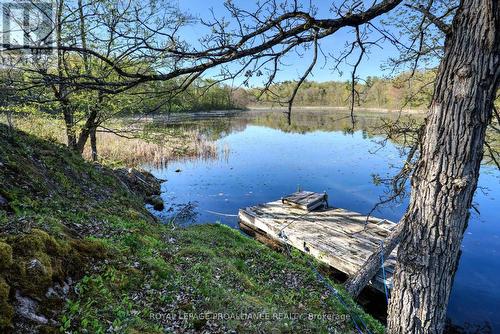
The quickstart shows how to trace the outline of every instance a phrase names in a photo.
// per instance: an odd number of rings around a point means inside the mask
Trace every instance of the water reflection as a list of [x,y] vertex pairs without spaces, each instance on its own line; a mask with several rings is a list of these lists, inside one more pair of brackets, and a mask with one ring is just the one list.
[[[396,118],[396,114],[358,114],[358,128],[355,132],[346,131],[351,125],[346,113],[335,111],[311,111],[295,113],[291,126],[287,125],[285,119],[279,112],[259,112],[236,113],[228,117],[179,122],[172,126],[198,129],[208,138],[215,139],[219,153],[215,159],[178,161],[172,162],[164,168],[152,168],[153,173],[168,180],[163,186],[163,195],[167,209],[159,215],[167,221],[174,218],[178,224],[202,223],[217,221],[237,228],[237,213],[239,208],[277,199],[300,188],[319,192],[327,190],[333,205],[366,214],[384,193],[385,189],[372,183],[372,174],[378,174],[382,177],[390,177],[403,162],[398,143],[389,142],[384,147],[379,145],[380,126],[384,121]],[[497,282],[500,275],[500,225],[496,224],[498,220],[497,210],[500,193],[500,174],[492,166],[482,166],[479,187],[488,188],[488,192],[478,191],[474,199],[481,215],[473,212],[462,246],[462,254],[451,296],[448,314],[450,320],[449,333],[491,333],[500,331],[500,319],[496,316],[500,302],[500,293]],[[396,221],[400,219],[406,209],[407,199],[400,203],[380,208],[374,215]],[[416,116],[416,121],[422,121],[422,117]]]
[[[292,113],[292,122],[290,126],[282,113],[277,111],[244,111],[231,113],[210,118],[193,115],[191,119],[185,116],[173,117],[166,119],[161,118],[153,120],[154,124],[161,127],[170,127],[185,130],[196,130],[203,134],[207,139],[218,140],[232,133],[244,131],[248,125],[262,126],[283,131],[287,133],[297,133],[304,134],[316,131],[341,131],[347,134],[352,133],[351,115],[347,112],[340,110],[321,110],[303,110]],[[423,115],[419,114],[407,115],[401,115],[397,113],[375,113],[358,111],[356,115],[356,129],[362,132],[365,139],[381,134],[384,121],[397,119],[404,123],[413,120],[417,122],[423,122]]]

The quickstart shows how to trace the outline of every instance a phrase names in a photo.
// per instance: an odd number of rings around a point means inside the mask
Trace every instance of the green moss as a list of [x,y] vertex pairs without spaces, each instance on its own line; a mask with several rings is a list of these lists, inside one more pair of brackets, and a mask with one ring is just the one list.
[[35,235],[27,234],[18,237],[14,237],[11,241],[11,243],[14,247],[15,255],[24,256],[30,256],[35,254],[36,252],[43,251],[45,247],[45,243],[42,239]]
[[0,242],[0,270],[2,270],[8,268],[12,263],[12,249],[10,245],[1,241]]
[[215,256],[215,253],[210,249],[206,247],[198,245],[193,245],[195,246],[187,246],[182,248],[176,255],[176,257],[188,258],[191,257],[206,258],[210,258]]
[[13,309],[8,300],[9,297],[10,287],[2,277],[0,277],[0,329],[6,327],[10,326],[12,320],[13,314]]
[[8,299],[10,288],[3,277],[0,277],[0,303],[2,302],[6,302]]
[[75,239],[70,242],[72,248],[77,251],[79,256],[82,256],[92,258],[102,259],[106,257],[108,251],[105,244],[101,241],[97,239]]
[[61,257],[66,255],[69,251],[70,247],[65,243],[61,241],[57,241],[53,236],[51,236],[46,232],[42,230],[36,229],[32,229],[31,235],[40,238],[43,242],[46,253],[50,255],[57,256]]
[[11,243],[14,247],[14,253],[23,256],[29,256],[33,255],[38,252],[46,252],[52,255],[60,255],[64,256],[68,249],[62,245],[57,242],[54,237],[50,236],[47,232],[39,229],[32,229],[30,233],[19,236],[14,238]]
[[[43,297],[46,291],[54,282],[63,280],[68,276],[74,276],[83,271],[92,258],[102,258],[106,256],[106,249],[101,241],[89,239],[75,239],[68,242],[63,240],[57,240],[46,232],[39,229],[32,229],[29,233],[18,236],[11,236],[8,240],[13,247],[13,252],[10,253],[11,257],[10,269],[8,274],[9,278],[13,285],[27,295],[34,296],[39,298]],[[9,249],[10,245],[4,243],[3,249]]]
[[42,326],[39,330],[40,334],[56,334],[60,333],[59,329],[46,325],[48,326]]
[[32,229],[29,233],[18,236],[11,236],[8,241],[13,247],[13,261],[10,272],[11,282],[25,293],[37,296],[43,296],[47,288],[51,285],[54,280],[59,280],[65,277],[65,267],[64,262],[67,258],[70,252],[69,246],[64,241],[58,241],[43,230],[37,229]]
[[46,254],[40,251],[35,253],[28,257],[24,257],[16,258],[16,260],[12,267],[12,271],[10,276],[10,280],[15,287],[19,289],[24,293],[31,296],[42,297],[45,293],[48,287],[52,284],[53,270],[50,257]]

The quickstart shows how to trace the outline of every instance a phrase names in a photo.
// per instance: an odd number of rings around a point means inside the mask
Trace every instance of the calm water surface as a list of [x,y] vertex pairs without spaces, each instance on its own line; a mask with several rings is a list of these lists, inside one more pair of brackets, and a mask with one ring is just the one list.
[[[375,186],[371,175],[377,174],[385,178],[395,173],[403,160],[397,144],[389,143],[382,147],[376,129],[383,119],[394,117],[386,114],[359,114],[359,125],[361,129],[352,133],[346,130],[350,124],[346,114],[336,111],[298,112],[294,117],[292,126],[287,126],[279,113],[262,111],[227,117],[186,122],[180,126],[201,128],[206,136],[217,140],[219,153],[217,158],[180,161],[161,167],[147,166],[155,175],[168,180],[163,186],[163,196],[167,208],[159,215],[167,221],[174,218],[177,224],[203,223],[218,221],[237,229],[237,213],[239,208],[275,200],[300,188],[319,192],[327,191],[331,205],[367,214],[385,191],[384,186]],[[449,320],[458,332],[477,333],[500,333],[500,224],[498,217],[498,204],[500,200],[500,173],[490,166],[483,166],[474,203],[481,213],[473,212],[464,238],[458,271],[456,275],[448,311]],[[378,209],[375,215],[395,221],[401,218],[407,205],[408,200]]]

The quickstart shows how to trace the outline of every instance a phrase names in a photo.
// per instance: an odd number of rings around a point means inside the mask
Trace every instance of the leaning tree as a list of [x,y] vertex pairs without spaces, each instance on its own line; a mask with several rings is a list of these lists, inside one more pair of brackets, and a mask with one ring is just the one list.
[[[94,73],[86,72],[71,76],[52,73],[51,80],[63,87],[74,87],[114,94],[151,82],[182,78],[178,90],[182,90],[210,69],[219,67],[218,80],[228,80],[240,77],[266,76],[262,91],[270,90],[280,68],[286,61],[286,56],[301,47],[304,55],[311,55],[310,64],[297,81],[297,87],[286,101],[289,116],[296,91],[312,72],[320,57],[327,57],[321,50],[321,41],[343,29],[352,30],[352,40],[338,55],[333,55],[334,67],[348,59],[354,59],[351,80],[351,112],[356,103],[357,68],[372,47],[376,49],[382,39],[391,42],[403,53],[400,62],[412,63],[413,72],[421,60],[431,57],[440,59],[432,100],[424,126],[418,132],[418,140],[400,177],[399,186],[411,177],[411,194],[410,203],[391,246],[400,241],[393,290],[389,306],[388,333],[439,333],[443,331],[447,305],[460,247],[477,183],[485,142],[485,132],[493,116],[494,103],[500,78],[500,5],[497,0],[464,0],[458,1],[430,0],[407,1],[397,0],[374,1],[367,5],[361,1],[335,1],[330,8],[330,17],[320,18],[314,6],[294,1],[265,0],[245,7],[228,0],[225,4],[228,18],[214,14],[212,18],[200,21],[209,30],[195,43],[182,38],[183,27],[198,20],[171,10],[159,11],[165,17],[156,17],[154,27],[143,17],[144,2],[124,1],[108,6],[117,15],[116,20],[104,21],[99,28],[108,32],[116,51],[105,53],[88,41],[84,47],[81,43],[31,46],[33,50],[55,50],[62,55],[73,54],[100,62],[115,73],[105,79]],[[411,38],[400,38],[379,19],[402,8],[411,15],[411,22],[418,23]],[[355,295],[363,284],[362,280],[348,286]],[[151,62],[147,70],[130,60]],[[4,46],[3,52],[16,51],[16,46]],[[92,1],[79,1],[88,9]],[[106,37],[98,36],[99,43],[106,44]],[[429,37],[429,30],[442,38]],[[400,22],[400,26],[407,26],[408,22]],[[96,13],[88,13],[89,20]]]

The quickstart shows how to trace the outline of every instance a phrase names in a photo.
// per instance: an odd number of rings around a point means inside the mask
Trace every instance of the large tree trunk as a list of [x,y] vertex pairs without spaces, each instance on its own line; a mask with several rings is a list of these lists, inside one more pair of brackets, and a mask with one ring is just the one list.
[[82,154],[89,137],[90,135],[91,142],[92,158],[93,162],[97,160],[97,142],[96,134],[97,128],[101,122],[101,119],[99,118],[99,114],[101,110],[104,97],[104,95],[99,91],[96,105],[92,107],[91,111],[87,117],[87,119],[81,131],[77,142],[75,148],[80,154]]
[[98,102],[92,109],[78,137],[78,139],[74,148],[78,153],[82,154],[84,150],[85,146],[92,131],[94,130],[94,135],[97,127],[97,122],[98,112],[100,105]]
[[478,179],[486,128],[490,120],[493,103],[500,77],[500,21],[500,12],[498,0],[462,0],[453,22],[452,33],[447,39],[445,46],[445,54],[439,69],[434,94],[425,129],[420,151],[421,155],[412,179],[412,193],[409,207],[404,219],[405,226],[398,252],[398,262],[394,278],[394,287],[389,308],[388,333],[442,333],[445,321],[446,311],[460,247],[469,216],[469,210]]

